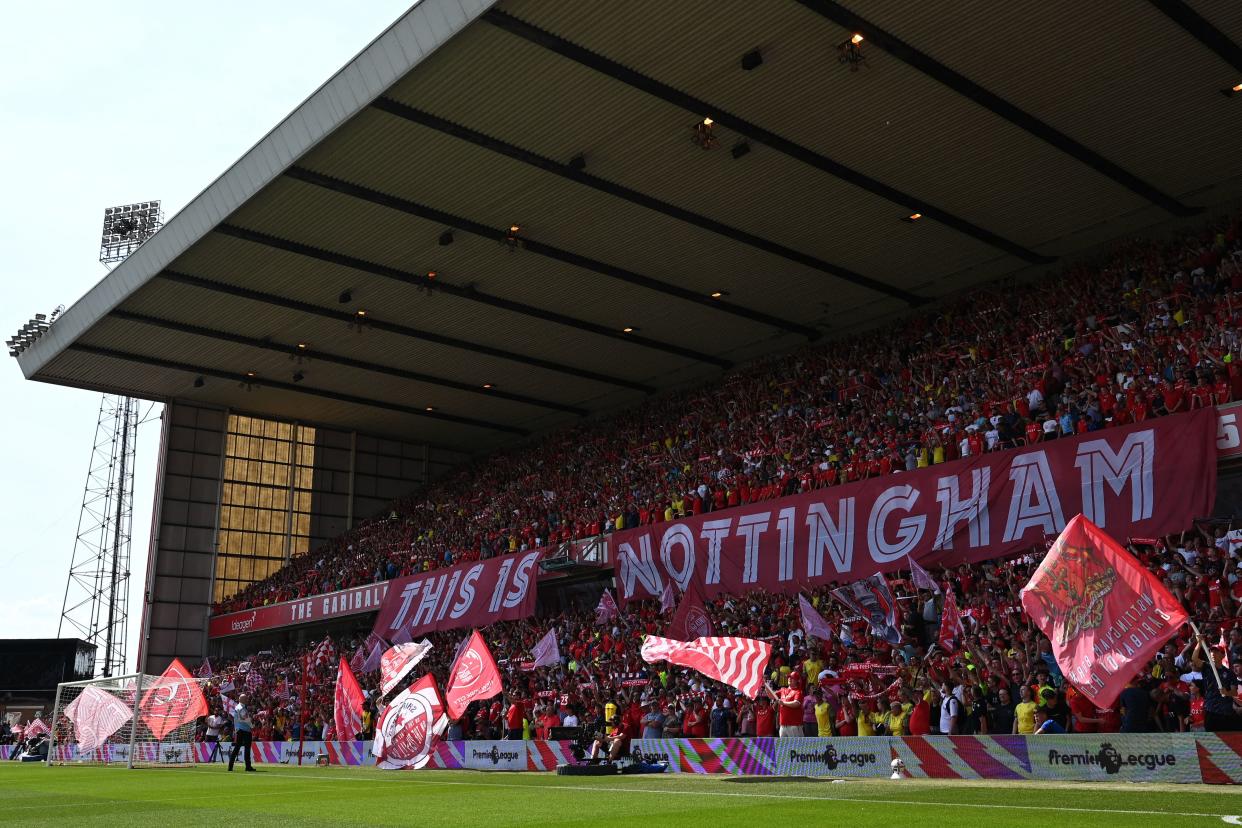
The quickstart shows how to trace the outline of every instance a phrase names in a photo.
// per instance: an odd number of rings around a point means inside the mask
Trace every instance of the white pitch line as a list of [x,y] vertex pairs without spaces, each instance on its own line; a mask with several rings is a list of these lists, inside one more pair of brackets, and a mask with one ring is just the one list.
[[[187,794],[182,796],[156,799],[102,799],[83,802],[12,806],[5,806],[2,811],[23,810],[40,810],[54,808],[93,807],[104,805],[126,805],[175,802],[217,797],[221,794],[217,791],[210,794]],[[227,798],[256,797],[263,797],[279,795],[287,795],[289,791],[279,790],[244,793],[228,793]],[[299,791],[326,790],[337,789],[333,786],[316,785],[318,786],[298,789]]]
[[[943,806],[965,808],[1077,813],[1101,813],[1131,815],[1163,815],[1170,816],[1224,818],[1228,815],[1218,813],[1184,812],[1156,810],[1086,808],[1059,806],[1019,805],[1006,805],[991,803],[971,803],[929,800],[906,800],[784,794],[710,791],[645,789],[641,788],[554,784],[538,789],[543,792],[563,790],[568,791],[614,793],[621,792],[650,794],[771,799],[777,800],[854,802],[868,804]],[[320,777],[337,780],[385,784],[411,784],[441,786],[461,786],[533,789],[535,785],[478,781],[457,781],[414,778],[394,780],[324,775]],[[285,778],[298,778],[298,773],[270,773],[267,775]],[[209,771],[189,771],[197,773],[206,773]]]

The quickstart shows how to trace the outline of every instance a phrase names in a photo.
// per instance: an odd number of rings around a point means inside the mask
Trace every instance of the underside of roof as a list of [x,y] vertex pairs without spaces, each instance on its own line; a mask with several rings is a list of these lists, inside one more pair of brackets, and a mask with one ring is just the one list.
[[[1242,5],[1200,0],[1091,4],[1077,2],[913,4],[899,0],[708,1],[422,0],[61,318],[18,359],[28,378],[161,400],[184,399],[481,453],[672,387],[708,379],[732,365],[819,338],[860,330],[980,283],[1057,260],[1116,236],[1184,217],[1239,195],[1242,97],[1221,94],[1242,80]],[[692,142],[704,118],[712,118],[710,150]],[[838,59],[856,32],[861,66]]]

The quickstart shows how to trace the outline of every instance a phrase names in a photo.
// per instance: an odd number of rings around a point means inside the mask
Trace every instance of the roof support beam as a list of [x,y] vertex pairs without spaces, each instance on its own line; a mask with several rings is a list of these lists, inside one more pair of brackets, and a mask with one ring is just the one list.
[[1065,134],[879,27],[834,0],[797,0],[805,7],[849,31],[865,35],[867,43],[872,43],[918,71],[981,106],[1155,205],[1176,216],[1190,216],[1199,213],[1202,209],[1187,206]]
[[[549,245],[522,236],[521,243],[523,250],[612,278],[719,311],[801,335],[813,341],[820,333],[813,328],[784,320],[746,307],[718,299]],[[507,229],[496,228],[402,198],[338,179],[295,165],[284,173],[289,177],[437,223],[453,227],[500,243],[506,239]],[[482,302],[507,301],[459,288]],[[596,332],[616,338],[621,333],[602,326],[592,326]],[[703,360],[727,367],[729,362],[713,357]],[[631,334],[625,334],[624,341],[636,341]],[[652,347],[660,347],[649,339],[645,341]],[[518,306],[533,312],[528,306]]]
[[523,163],[730,239],[905,302],[913,306],[924,304],[927,300],[912,293],[726,224],[538,154],[392,99],[382,96],[372,103],[373,107],[389,114],[451,136]]
[[69,350],[138,363],[169,370],[173,370],[256,386],[319,397],[366,407],[383,409],[441,421],[522,436],[528,436],[530,432],[524,429],[467,417],[422,409],[391,402],[366,398],[325,389],[319,389],[302,384],[288,383],[258,376],[252,377],[223,370],[183,363],[158,357],[132,353],[75,342],[69,346]]
[[681,91],[492,7],[481,17],[487,22],[591,69],[701,117],[710,116],[717,123],[735,132],[900,206],[908,213],[916,212],[1002,251],[1031,263],[1044,264],[1052,262],[1053,258],[1039,254],[948,212],[778,135],[708,102]]
[[653,393],[655,389],[649,385],[539,358],[514,353],[510,351],[418,329],[379,319],[370,313],[362,320],[352,313],[324,308],[313,304],[165,269],[159,274],[161,278],[211,291],[222,293],[309,315],[341,322],[346,325],[361,324],[365,327],[513,362],[591,381],[648,394]]
[[495,388],[487,389],[480,386],[395,367],[373,363],[321,351],[308,347],[302,348],[295,344],[281,343],[268,339],[260,339],[116,309],[109,316],[122,320],[236,344],[277,353],[296,356],[300,359],[322,362],[452,389],[495,399],[501,399],[563,412],[577,416],[586,416],[589,412],[585,409],[560,403],[547,401]]
[[305,244],[284,239],[240,226],[223,223],[214,228],[216,232],[272,248],[364,272],[424,289],[438,292],[597,335],[660,351],[684,358],[726,368],[732,366],[728,360],[680,346],[610,328],[532,306],[483,293],[474,289],[451,284],[440,279],[432,280],[421,274],[412,273]]
[[[1242,75],[1242,48],[1224,33],[1199,14],[1183,0],[1149,0],[1154,6],[1216,54],[1236,71]],[[1236,78],[1229,86],[1237,82]]]

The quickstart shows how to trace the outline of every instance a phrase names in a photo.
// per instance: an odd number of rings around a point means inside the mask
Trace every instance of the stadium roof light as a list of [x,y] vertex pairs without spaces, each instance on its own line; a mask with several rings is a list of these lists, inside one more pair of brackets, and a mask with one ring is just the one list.
[[718,141],[714,134],[714,121],[710,116],[706,116],[702,120],[695,123],[692,128],[692,142],[697,146],[704,150],[708,150],[712,149],[717,145]]
[[163,223],[163,215],[160,201],[156,200],[106,208],[101,235],[99,261],[106,265],[121,262],[153,236]]

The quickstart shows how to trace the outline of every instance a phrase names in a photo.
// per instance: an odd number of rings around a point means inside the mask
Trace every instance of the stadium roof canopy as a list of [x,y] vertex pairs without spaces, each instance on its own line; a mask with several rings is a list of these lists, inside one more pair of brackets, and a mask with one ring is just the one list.
[[[600,2],[569,0],[421,0],[67,312],[18,359],[29,378],[162,400],[184,399],[473,451],[488,450],[585,414],[632,404],[646,394],[711,376],[727,366],[815,338],[872,325],[964,287],[1055,260],[1141,227],[1155,226],[1235,197],[1241,172],[1242,96],[1221,95],[1242,80],[1242,3],[1169,0],[1117,4],[1080,2],[912,4],[903,0],[703,0]],[[839,60],[840,48],[857,32],[865,61],[858,72]],[[706,152],[691,140],[703,118],[711,118],[715,148]]]

